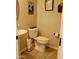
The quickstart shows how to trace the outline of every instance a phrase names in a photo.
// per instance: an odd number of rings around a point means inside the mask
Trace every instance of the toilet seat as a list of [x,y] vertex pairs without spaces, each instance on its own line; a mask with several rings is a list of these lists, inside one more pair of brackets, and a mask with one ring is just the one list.
[[49,39],[45,37],[41,36],[37,36],[39,37],[34,38],[37,42],[43,44],[47,44]]

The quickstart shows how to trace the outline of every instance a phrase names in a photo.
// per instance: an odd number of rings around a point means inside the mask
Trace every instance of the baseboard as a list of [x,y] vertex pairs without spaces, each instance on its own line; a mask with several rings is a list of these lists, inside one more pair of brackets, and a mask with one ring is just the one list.
[[54,47],[50,45],[47,46],[56,50],[59,48],[55,47]]
[[25,50],[26,52],[26,48],[25,48],[21,50],[20,53],[20,54],[24,52]]

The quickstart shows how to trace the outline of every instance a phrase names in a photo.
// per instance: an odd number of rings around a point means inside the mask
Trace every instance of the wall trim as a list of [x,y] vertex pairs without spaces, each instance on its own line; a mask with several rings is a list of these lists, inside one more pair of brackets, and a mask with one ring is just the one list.
[[47,46],[56,50],[58,50],[58,48],[56,47],[54,47],[50,45]]

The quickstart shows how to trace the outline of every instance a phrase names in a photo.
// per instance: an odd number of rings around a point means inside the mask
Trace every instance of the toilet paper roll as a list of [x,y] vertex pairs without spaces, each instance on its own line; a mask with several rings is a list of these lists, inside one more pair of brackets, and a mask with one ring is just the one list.
[[58,38],[59,38],[60,34],[58,33],[54,33],[55,37]]

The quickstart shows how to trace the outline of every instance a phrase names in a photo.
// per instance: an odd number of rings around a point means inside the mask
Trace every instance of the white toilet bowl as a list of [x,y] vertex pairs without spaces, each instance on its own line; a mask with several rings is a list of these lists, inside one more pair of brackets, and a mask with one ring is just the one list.
[[45,51],[45,47],[48,42],[49,39],[45,37],[41,36],[34,38],[35,40],[35,49],[41,52],[44,52]]
[[29,37],[35,39],[35,49],[41,52],[44,52],[45,51],[45,47],[48,42],[49,39],[45,37],[41,36],[38,36],[38,28],[31,28],[33,29],[29,28],[28,31],[29,29]]

